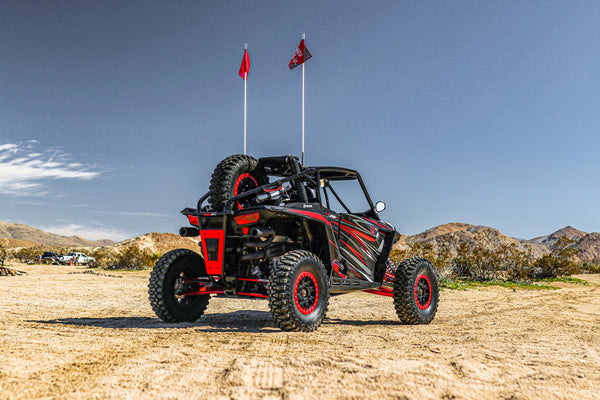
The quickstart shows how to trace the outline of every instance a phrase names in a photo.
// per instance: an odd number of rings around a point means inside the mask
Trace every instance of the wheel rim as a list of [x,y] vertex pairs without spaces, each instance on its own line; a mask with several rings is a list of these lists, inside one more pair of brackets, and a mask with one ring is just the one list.
[[[260,186],[256,178],[249,173],[244,173],[239,176],[234,185],[234,197],[238,195],[256,188]],[[249,205],[249,199],[245,201],[239,202],[237,204],[238,209],[242,209]]]
[[308,271],[304,271],[297,277],[294,288],[294,298],[297,309],[303,314],[306,315],[311,313],[316,309],[319,298],[319,288],[315,275]]
[[426,274],[422,274],[417,277],[415,282],[414,289],[414,294],[416,303],[419,309],[424,310],[428,308],[431,303],[432,299],[432,288],[431,283],[429,279]]

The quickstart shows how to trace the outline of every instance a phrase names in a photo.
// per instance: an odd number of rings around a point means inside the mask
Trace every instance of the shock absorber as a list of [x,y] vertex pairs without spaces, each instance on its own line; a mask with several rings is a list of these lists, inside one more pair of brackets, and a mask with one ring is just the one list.
[[[306,190],[303,184],[297,180],[296,179],[296,184],[298,192],[301,202],[308,202],[308,198],[306,192]],[[297,174],[301,172],[300,167],[298,160],[294,157],[290,155],[289,154],[286,161],[289,162],[291,161],[291,164],[294,174]]]

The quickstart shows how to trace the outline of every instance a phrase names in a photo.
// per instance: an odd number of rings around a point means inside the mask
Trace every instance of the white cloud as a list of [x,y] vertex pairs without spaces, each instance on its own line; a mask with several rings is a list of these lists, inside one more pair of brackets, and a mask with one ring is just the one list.
[[45,226],[38,228],[44,231],[64,236],[78,236],[88,240],[110,239],[114,241],[121,241],[135,236],[135,234],[131,232],[125,232],[113,227],[92,223],[88,225],[82,225],[70,223],[70,224],[61,225]]
[[80,163],[72,162],[69,155],[57,149],[42,152],[32,149],[39,143],[36,141],[29,141],[22,143],[0,144],[0,194],[19,196],[38,196],[43,193],[47,193],[45,189],[48,180],[59,179],[69,179],[88,180],[97,177],[101,172],[91,170],[91,167],[86,167]]

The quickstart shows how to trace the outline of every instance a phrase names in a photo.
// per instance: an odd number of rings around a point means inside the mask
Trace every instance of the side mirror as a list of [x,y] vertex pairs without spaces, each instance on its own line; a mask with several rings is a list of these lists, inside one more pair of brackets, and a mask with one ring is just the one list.
[[386,208],[386,203],[381,201],[378,201],[376,204],[376,210],[378,213],[384,211]]

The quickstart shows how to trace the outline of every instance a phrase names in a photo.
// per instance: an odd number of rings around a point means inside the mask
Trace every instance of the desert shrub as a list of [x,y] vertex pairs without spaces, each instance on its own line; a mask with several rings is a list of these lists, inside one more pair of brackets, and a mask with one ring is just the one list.
[[531,249],[528,245],[524,250],[519,249],[515,244],[510,244],[508,245],[502,245],[497,251],[499,254],[501,261],[499,265],[503,278],[512,281],[520,281],[525,280],[532,271],[535,259]]
[[105,269],[117,269],[140,270],[147,269],[153,265],[153,259],[152,255],[144,251],[133,245],[130,245],[117,254],[113,256],[110,265],[105,266]]
[[2,266],[3,266],[6,261],[8,261],[10,254],[7,250],[4,245],[0,244],[0,262]]
[[583,271],[600,273],[600,267],[599,263],[578,264],[576,257],[577,251],[574,247],[575,241],[565,238],[560,238],[554,246],[552,253],[536,259],[530,246],[521,247],[515,244],[503,244],[493,250],[482,246],[469,246],[466,242],[462,242],[455,248],[456,256],[450,258],[450,249],[442,246],[436,247],[430,243],[416,243],[401,250],[393,250],[389,258],[396,264],[409,257],[416,256],[428,258],[441,274],[442,279],[463,278],[478,281],[507,281],[520,282],[535,279],[561,277]]
[[570,275],[581,271],[581,267],[573,260],[578,251],[573,246],[577,241],[563,237],[562,236],[557,242],[553,251],[549,254],[543,256],[536,260],[529,275],[530,278],[534,279],[555,278]]
[[390,254],[389,259],[394,263],[392,264],[396,265],[405,259],[409,257],[410,250],[408,249],[393,249]]
[[[13,253],[14,257],[21,263],[32,263],[37,262],[37,256],[42,254],[45,250],[46,247],[36,246],[34,247],[27,247],[21,248],[17,250]],[[52,251],[51,249],[47,251]]]
[[600,273],[600,263],[585,263],[581,266],[581,270],[586,273]]
[[95,258],[95,262],[90,263],[88,266],[91,268],[106,268],[114,264],[114,257],[106,248],[100,248],[88,253],[89,255]]
[[163,253],[159,252],[155,252],[150,255],[151,266],[155,264],[163,255]]
[[547,254],[535,261],[534,268],[528,276],[533,279],[540,279],[562,277],[580,272],[580,267],[572,261],[559,255],[551,254]]
[[554,278],[572,274],[578,272],[575,264],[567,259],[551,254],[547,254],[538,259],[534,264],[534,268],[529,275],[530,278],[535,279]]
[[479,281],[500,280],[518,281],[526,279],[532,268],[534,260],[533,254],[530,248],[522,249],[518,248],[515,244],[503,244],[498,248],[494,250],[479,247],[469,250],[465,244],[461,243],[457,249],[457,255],[452,261],[453,264],[451,270],[453,276],[466,278]]

